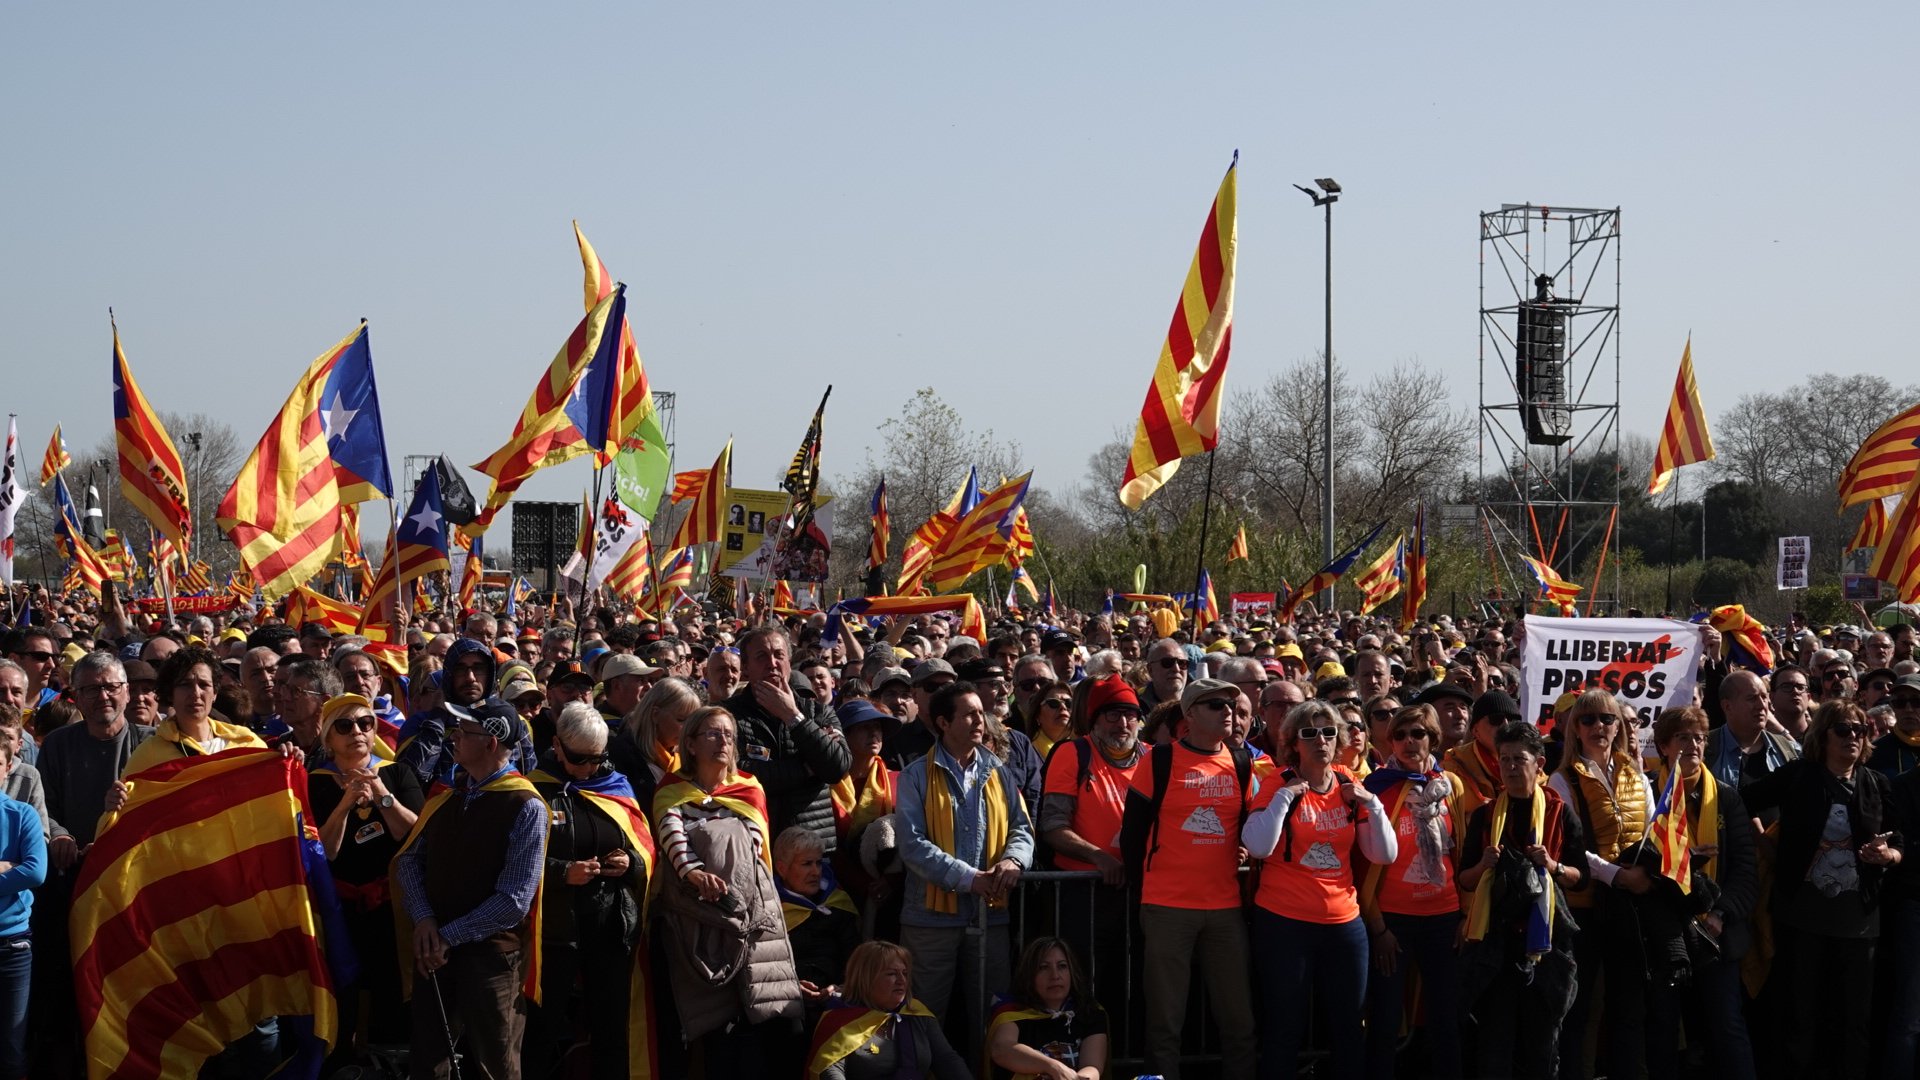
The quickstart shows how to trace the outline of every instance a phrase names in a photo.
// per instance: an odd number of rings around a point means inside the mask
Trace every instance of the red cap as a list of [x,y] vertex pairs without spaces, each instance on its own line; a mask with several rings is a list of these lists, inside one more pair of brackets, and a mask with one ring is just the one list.
[[1095,718],[1105,709],[1114,705],[1129,705],[1139,709],[1139,699],[1133,688],[1117,673],[1093,682],[1086,697],[1086,715],[1090,718]]

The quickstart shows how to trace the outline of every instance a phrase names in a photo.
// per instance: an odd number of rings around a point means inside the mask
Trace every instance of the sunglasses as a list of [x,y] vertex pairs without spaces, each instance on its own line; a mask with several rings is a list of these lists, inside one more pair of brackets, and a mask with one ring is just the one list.
[[1069,710],[1070,702],[1064,699],[1047,699],[1041,703],[1043,707],[1054,710],[1063,711]]
[[1163,670],[1172,670],[1186,666],[1186,661],[1174,658],[1164,658],[1154,661],[1155,666]]
[[1430,737],[1430,732],[1422,728],[1410,728],[1396,731],[1391,734],[1391,740],[1396,742],[1403,741],[1427,741]]
[[1142,720],[1142,715],[1140,711],[1126,706],[1115,706],[1102,710],[1096,719],[1103,720],[1115,720],[1122,723],[1136,723]]
[[1216,698],[1195,702],[1194,707],[1224,712],[1231,708],[1231,700],[1223,698]]
[[1359,705],[1360,701],[1358,697],[1338,697],[1327,699],[1329,703],[1336,706],[1349,705]]
[[1335,727],[1308,727],[1299,729],[1296,734],[1296,739],[1300,741],[1311,741],[1323,739],[1328,740],[1336,740],[1339,735],[1339,729]]
[[44,663],[51,660],[55,654],[45,651],[25,651],[12,654],[22,660]]
[[1868,730],[1861,726],[1849,723],[1841,723],[1832,726],[1828,731],[1842,738],[1862,738],[1866,736]]
[[609,761],[609,756],[606,752],[596,753],[586,753],[573,750],[566,747],[562,742],[559,746],[560,751],[569,761],[583,765],[598,765]]
[[361,732],[372,732],[377,727],[377,721],[372,715],[357,717],[342,717],[335,720],[332,724],[332,731],[336,734],[347,735],[357,730]]
[[1368,715],[1370,720],[1378,721],[1391,719],[1397,710],[1388,708],[1372,710]]
[[1616,716],[1601,714],[1585,714],[1577,718],[1582,726],[1604,726],[1614,724],[1617,720]]
[[1051,684],[1051,680],[1039,678],[1029,678],[1031,679],[1021,680],[1017,685],[1019,689],[1030,692],[1039,690]]

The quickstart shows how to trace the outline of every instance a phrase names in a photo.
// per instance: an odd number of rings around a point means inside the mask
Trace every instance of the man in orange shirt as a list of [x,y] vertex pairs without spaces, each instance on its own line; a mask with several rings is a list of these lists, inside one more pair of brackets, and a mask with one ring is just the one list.
[[1122,839],[1129,877],[1140,882],[1146,1053],[1149,1069],[1171,1080],[1179,1080],[1181,1039],[1190,979],[1196,961],[1207,979],[1210,1005],[1218,1027],[1225,1080],[1248,1080],[1255,1072],[1255,1028],[1250,996],[1249,945],[1238,876],[1242,855],[1240,832],[1254,791],[1250,755],[1227,744],[1230,718],[1238,711],[1251,715],[1251,704],[1236,685],[1221,680],[1201,679],[1187,683],[1179,697],[1188,733],[1176,743],[1156,747],[1133,776],[1124,813]]

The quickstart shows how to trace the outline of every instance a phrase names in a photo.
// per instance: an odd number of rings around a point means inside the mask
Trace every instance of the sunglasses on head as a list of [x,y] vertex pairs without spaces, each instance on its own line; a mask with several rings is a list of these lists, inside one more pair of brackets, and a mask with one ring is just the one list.
[[377,727],[377,722],[373,716],[368,715],[357,717],[341,717],[332,722],[332,729],[334,733],[343,735],[350,734],[357,730],[361,732],[372,732]]
[[1323,739],[1334,740],[1339,737],[1339,729],[1335,727],[1307,727],[1297,730],[1296,739],[1300,741],[1310,741]]

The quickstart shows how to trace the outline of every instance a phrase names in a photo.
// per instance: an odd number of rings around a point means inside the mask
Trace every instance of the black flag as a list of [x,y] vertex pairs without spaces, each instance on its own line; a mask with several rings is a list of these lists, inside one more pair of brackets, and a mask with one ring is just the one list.
[[450,525],[463,526],[473,522],[477,516],[477,505],[473,494],[456,469],[443,455],[436,459],[434,467],[440,484],[443,516]]
[[97,549],[105,544],[104,517],[102,512],[99,492],[90,468],[86,489],[81,521],[82,534],[89,545]]

